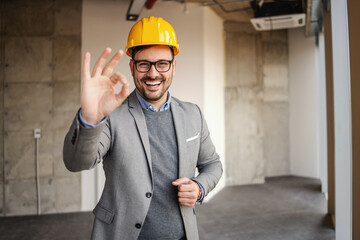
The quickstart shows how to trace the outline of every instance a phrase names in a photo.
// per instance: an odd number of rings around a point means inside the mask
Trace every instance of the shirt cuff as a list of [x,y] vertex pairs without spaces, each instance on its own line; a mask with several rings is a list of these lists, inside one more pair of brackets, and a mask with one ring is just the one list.
[[201,203],[203,201],[204,197],[204,189],[202,185],[198,182],[197,183],[201,189],[201,194],[200,199],[197,200],[197,202]]
[[83,118],[81,114],[81,108],[78,113],[78,118],[81,125],[86,128],[93,128],[98,126],[102,124],[106,119],[106,117],[103,118],[99,123],[95,124],[91,124],[86,122]]

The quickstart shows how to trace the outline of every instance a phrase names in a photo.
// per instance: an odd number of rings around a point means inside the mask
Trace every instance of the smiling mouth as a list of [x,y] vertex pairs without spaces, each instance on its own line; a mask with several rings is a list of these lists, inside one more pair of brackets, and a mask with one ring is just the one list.
[[148,81],[144,81],[145,84],[150,87],[153,86],[159,86],[161,83],[161,81],[150,81],[152,82]]

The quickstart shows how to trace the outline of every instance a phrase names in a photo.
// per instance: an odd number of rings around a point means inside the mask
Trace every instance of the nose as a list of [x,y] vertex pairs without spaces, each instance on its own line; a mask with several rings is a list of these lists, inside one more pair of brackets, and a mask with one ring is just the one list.
[[158,76],[159,74],[155,67],[155,65],[152,65],[148,73],[149,77],[154,78]]

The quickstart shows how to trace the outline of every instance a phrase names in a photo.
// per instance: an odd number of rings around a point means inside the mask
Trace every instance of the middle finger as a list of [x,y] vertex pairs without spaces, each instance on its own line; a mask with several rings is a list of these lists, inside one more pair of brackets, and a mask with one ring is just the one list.
[[192,185],[188,184],[183,184],[179,186],[178,187],[178,191],[185,192],[189,192],[194,191],[194,187]]

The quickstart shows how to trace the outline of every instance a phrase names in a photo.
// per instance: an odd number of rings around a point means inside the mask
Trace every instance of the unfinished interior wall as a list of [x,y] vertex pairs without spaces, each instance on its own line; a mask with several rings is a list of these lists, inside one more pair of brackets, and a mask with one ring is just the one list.
[[1,109],[0,126],[1,130],[0,139],[0,211],[3,216],[37,214],[37,204],[35,162],[35,148],[34,129],[41,128],[41,137],[39,141],[39,173],[40,179],[41,213],[46,213],[76,211],[80,210],[80,175],[71,173],[65,169],[62,159],[62,149],[64,136],[74,116],[74,113],[79,106],[81,47],[81,0],[69,1],[52,0],[40,1],[17,1],[1,1],[1,38],[0,90]]
[[226,133],[226,180],[228,185],[258,183],[263,183],[266,176],[289,175],[289,115],[288,92],[288,42],[286,30],[267,32],[256,32],[250,23],[225,22],[224,27],[226,34],[226,71],[225,98],[226,106],[225,111]]
[[326,107],[319,102],[326,97],[320,94],[321,79],[319,73],[320,69],[319,64],[319,48],[316,44],[315,36],[311,37],[305,37],[303,29],[292,29],[288,31],[289,49],[289,75],[291,80],[289,87],[290,96],[289,101],[290,111],[289,115],[290,139],[289,141],[291,146],[290,153],[290,170],[292,175],[316,178],[320,178],[320,159],[323,155],[320,146],[321,141],[327,141],[322,136],[320,132],[321,127],[326,123],[321,121],[321,114],[326,115],[319,110]]

